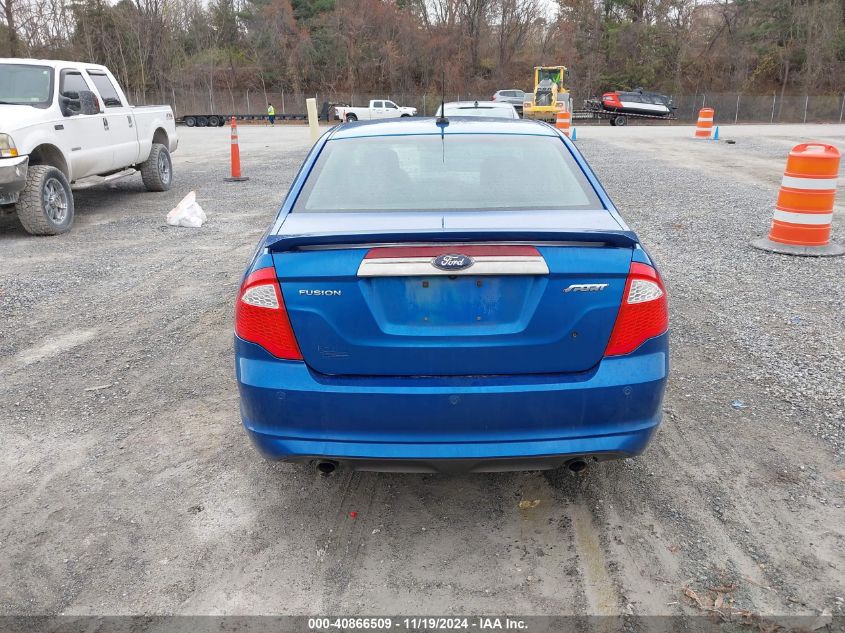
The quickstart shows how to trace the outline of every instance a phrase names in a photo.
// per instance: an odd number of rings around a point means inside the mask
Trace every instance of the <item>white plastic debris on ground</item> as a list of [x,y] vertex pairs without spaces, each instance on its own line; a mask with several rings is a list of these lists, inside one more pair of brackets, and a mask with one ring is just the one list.
[[167,215],[166,221],[168,225],[195,228],[201,227],[204,222],[208,220],[204,211],[196,201],[196,192],[192,191],[183,198],[177,206],[170,211]]

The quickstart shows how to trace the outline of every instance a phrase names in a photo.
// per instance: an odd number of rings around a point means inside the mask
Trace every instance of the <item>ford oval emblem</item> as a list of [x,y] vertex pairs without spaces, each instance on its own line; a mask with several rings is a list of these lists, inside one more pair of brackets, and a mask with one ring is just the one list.
[[474,260],[469,256],[461,254],[443,254],[433,259],[431,263],[435,267],[441,270],[448,271],[457,271],[466,269],[470,267],[474,264]]

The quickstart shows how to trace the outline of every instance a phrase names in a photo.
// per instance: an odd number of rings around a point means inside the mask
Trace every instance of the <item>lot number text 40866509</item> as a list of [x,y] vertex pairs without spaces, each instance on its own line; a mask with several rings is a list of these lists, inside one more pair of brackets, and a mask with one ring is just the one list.
[[431,631],[459,631],[468,633],[474,631],[482,632],[503,630],[524,631],[528,629],[526,621],[517,618],[503,617],[490,617],[482,616],[469,618],[461,617],[418,616],[397,618],[383,617],[317,617],[308,619],[308,630],[313,631],[354,630],[395,630],[416,631],[420,630]]

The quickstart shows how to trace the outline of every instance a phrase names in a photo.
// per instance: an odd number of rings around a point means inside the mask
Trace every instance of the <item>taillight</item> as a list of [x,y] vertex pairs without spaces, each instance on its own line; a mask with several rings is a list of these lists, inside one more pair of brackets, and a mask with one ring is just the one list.
[[242,285],[236,302],[235,319],[235,331],[240,338],[259,345],[277,358],[289,360],[303,360],[287,314],[274,268],[262,268],[249,275]]
[[645,264],[633,262],[630,267],[621,306],[604,356],[624,355],[632,352],[647,340],[664,333],[668,330],[668,308],[665,288],[662,281],[654,268]]

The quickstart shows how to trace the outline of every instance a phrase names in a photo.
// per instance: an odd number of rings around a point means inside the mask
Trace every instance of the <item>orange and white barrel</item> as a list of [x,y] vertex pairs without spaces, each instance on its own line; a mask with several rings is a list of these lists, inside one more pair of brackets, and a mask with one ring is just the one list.
[[570,135],[571,123],[571,112],[562,110],[556,112],[555,127],[568,136]]
[[708,139],[712,139],[713,128],[713,124],[715,112],[714,108],[702,108],[699,112],[695,133],[695,138]]
[[831,227],[841,154],[836,147],[825,143],[810,142],[797,145],[789,153],[773,216],[773,221],[768,238],[754,242],[755,246],[773,251],[801,255],[835,255],[845,253],[845,248],[830,243]]

